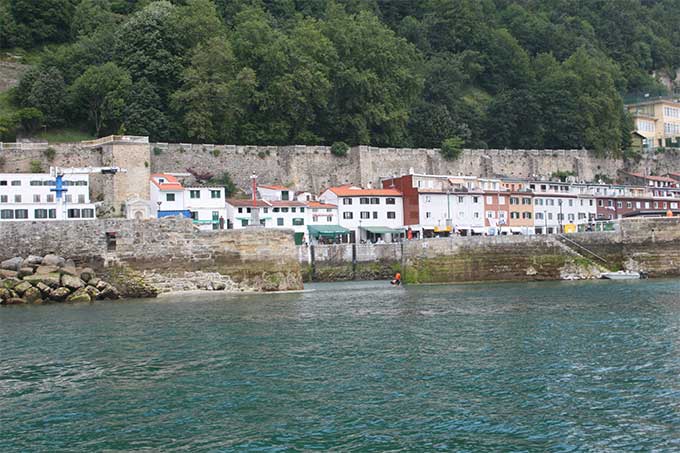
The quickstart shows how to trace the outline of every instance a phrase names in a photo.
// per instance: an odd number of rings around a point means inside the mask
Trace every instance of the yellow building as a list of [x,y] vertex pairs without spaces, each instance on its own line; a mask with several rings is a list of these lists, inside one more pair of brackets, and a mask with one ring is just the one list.
[[680,102],[670,98],[657,98],[626,105],[626,108],[633,118],[635,131],[643,137],[643,145],[648,148],[665,147],[680,147]]

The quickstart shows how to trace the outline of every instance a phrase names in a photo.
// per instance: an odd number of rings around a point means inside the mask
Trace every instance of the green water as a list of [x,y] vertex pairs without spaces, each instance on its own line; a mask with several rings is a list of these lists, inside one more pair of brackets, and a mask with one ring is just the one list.
[[313,285],[314,293],[256,296],[215,296],[75,305],[0,307],[0,451],[402,451],[680,451],[680,281],[658,281],[470,285],[391,288],[382,282]]

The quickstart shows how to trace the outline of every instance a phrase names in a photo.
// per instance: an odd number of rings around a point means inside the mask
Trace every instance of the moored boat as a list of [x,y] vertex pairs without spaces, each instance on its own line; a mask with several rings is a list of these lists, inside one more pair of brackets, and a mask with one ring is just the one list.
[[615,280],[638,279],[642,278],[640,272],[628,271],[618,271],[616,272],[607,272],[601,274],[601,278]]

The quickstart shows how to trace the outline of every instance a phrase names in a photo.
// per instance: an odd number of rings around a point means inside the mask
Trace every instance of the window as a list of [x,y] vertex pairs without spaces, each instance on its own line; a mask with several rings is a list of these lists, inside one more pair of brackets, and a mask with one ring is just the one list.
[[473,216],[475,219],[479,219],[480,215],[480,213],[478,212],[474,212]]
[[519,219],[520,217],[520,216],[519,212],[513,211],[511,212],[510,213],[510,218],[513,219]]
[[361,197],[363,198],[360,198],[360,204],[369,204],[370,202],[369,198],[365,197]]
[[53,203],[54,201],[54,195],[52,194],[47,194],[46,197],[46,202],[49,203]]
[[486,203],[488,204],[492,204],[493,202],[493,197],[489,196],[486,196]]
[[18,194],[17,193],[14,197],[14,202],[17,203],[21,203],[22,201],[22,196]]
[[386,204],[390,205],[394,205],[395,203],[395,198],[386,198]]
[[378,212],[374,211],[373,212],[373,219],[378,219]]
[[48,217],[51,219],[56,219],[56,209],[49,209],[48,212]]
[[571,207],[573,207],[573,199],[569,199],[568,201],[568,205]]
[[241,207],[238,208],[238,213],[243,213],[243,208]]
[[564,215],[562,213],[558,213],[557,216],[557,220],[561,222],[562,221],[564,220]]
[[676,202],[671,202],[670,205],[671,209],[677,209],[678,207],[678,203]]
[[210,192],[212,200],[213,199],[217,199],[221,198],[221,191],[219,190],[211,190]]
[[632,207],[632,203],[631,201],[627,201],[626,205],[628,209],[631,209]]
[[332,221],[332,216],[327,216],[326,218],[328,223],[331,223]]
[[428,219],[432,217],[431,212],[426,212],[426,218],[428,218]]
[[388,211],[387,214],[387,219],[395,219],[396,217],[396,212],[392,211]]
[[343,215],[343,219],[345,219],[349,220],[353,219],[353,213],[351,212],[344,212]]
[[281,199],[284,201],[289,201],[289,191],[285,190],[287,191],[281,191]]
[[525,219],[531,219],[532,217],[532,213],[530,212],[523,212],[522,214],[522,218]]
[[518,205],[519,203],[519,198],[515,197],[510,197],[510,205]]
[[464,197],[462,196],[458,196],[458,203],[463,203],[464,201]]
[[370,217],[370,212],[366,211],[362,211],[361,213],[360,211],[360,218],[363,219],[369,219]]
[[282,218],[277,218],[277,225],[279,226],[283,226],[284,224],[284,219]]
[[248,220],[246,219],[242,219],[241,222],[241,226],[243,227],[247,227],[248,225]]
[[81,210],[79,209],[68,209],[67,214],[68,218],[80,218],[81,216]]
[[573,222],[575,219],[575,215],[573,214],[568,214],[568,221]]
[[431,196],[427,195],[425,197],[425,201],[426,203],[430,203],[431,201]]
[[475,203],[475,204],[479,202],[479,198],[478,196],[474,196],[473,199],[473,203]]
[[304,207],[300,207],[300,212],[303,213],[305,212],[305,208]]
[[623,205],[622,201],[617,201],[617,208],[622,208],[623,206]]
[[551,213],[547,213],[547,216],[548,220],[553,220],[553,214]]
[[607,206],[609,207],[613,207],[613,200],[609,199],[608,201],[607,199]]
[[40,195],[38,194],[34,194],[33,197],[33,202],[36,203],[40,203]]
[[263,213],[267,214],[269,210],[269,208],[263,208]]
[[370,198],[370,204],[380,204],[380,199],[376,197],[372,198]]
[[0,195],[0,203],[7,203],[8,201],[8,196],[6,195]]
[[79,194],[78,197],[78,203],[80,204],[84,204],[85,202],[85,195],[83,194]]
[[87,208],[82,210],[82,217],[85,218],[94,218],[94,210],[90,208]]
[[295,213],[296,211],[296,207],[291,207],[290,209],[292,213]]
[[287,207],[282,207],[281,210],[282,213],[285,213],[289,212],[289,208]]
[[499,203],[500,205],[504,205],[505,203],[505,196],[499,196],[498,199],[499,199]]
[[598,200],[598,205],[599,207],[603,207],[603,200],[601,199]]
[[13,180],[15,181],[11,181],[11,185],[14,186],[21,186],[21,181],[19,180]]
[[15,210],[15,219],[28,219],[28,210],[24,209],[19,209]]
[[198,190],[190,190],[190,198],[193,199],[200,199],[200,191]]
[[654,208],[657,209],[659,208],[659,204],[656,200],[654,203]]
[[350,198],[343,198],[343,205],[352,205],[352,199]]
[[14,217],[14,212],[15,211],[6,209],[7,210],[0,210],[0,219],[13,219]]
[[522,198],[522,205],[531,205],[531,198]]
[[0,186],[7,186],[7,180],[0,180]]
[[47,209],[35,209],[34,212],[34,218],[37,219],[46,219],[48,214]]
[[276,207],[275,207],[271,210],[275,213],[276,213],[280,212],[280,208]]
[[295,226],[300,226],[304,225],[304,219],[302,218],[296,218],[292,219],[292,224]]
[[543,220],[544,218],[544,217],[543,213],[539,212],[538,211],[535,215],[536,220]]
[[166,201],[169,202],[174,202],[175,200],[175,194],[173,193],[170,193],[166,194]]

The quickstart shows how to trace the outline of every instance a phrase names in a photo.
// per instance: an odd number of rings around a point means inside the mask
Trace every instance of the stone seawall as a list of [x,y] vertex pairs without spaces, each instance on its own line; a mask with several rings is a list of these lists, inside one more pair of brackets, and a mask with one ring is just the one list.
[[147,273],[182,278],[186,272],[215,272],[228,277],[245,288],[268,291],[302,289],[300,267],[295,257],[296,252],[291,232],[259,229],[255,230],[226,230],[205,232],[196,230],[189,219],[167,218],[157,220],[135,221],[112,219],[91,221],[39,222],[24,222],[4,223],[0,225],[0,260],[18,256],[56,254],[70,257],[80,266],[89,266],[99,270],[121,264],[139,273]]
[[[528,177],[534,175],[549,176],[556,171],[572,171],[582,180],[592,180],[597,175],[617,176],[617,171],[623,169],[661,174],[680,170],[680,157],[670,150],[663,154],[648,154],[639,161],[625,161],[618,159],[603,159],[586,150],[467,150],[455,161],[443,160],[437,149],[383,148],[360,146],[351,148],[346,157],[333,157],[328,146],[241,146],[231,145],[151,143],[128,154],[120,154],[112,161],[103,153],[101,148],[87,147],[79,143],[49,145],[45,143],[16,146],[0,145],[0,172],[28,172],[33,162],[39,162],[45,171],[52,165],[72,167],[116,165],[130,170],[140,168],[142,176],[150,172],[185,172],[189,169],[218,176],[227,171],[241,188],[248,188],[251,173],[259,174],[263,183],[278,184],[318,192],[327,186],[348,183],[366,185],[370,182],[377,184],[380,178],[408,173],[411,169],[416,173]],[[92,195],[94,199],[103,199],[102,176],[93,176]],[[134,185],[142,190],[147,181],[133,181]],[[49,146],[55,150],[54,154],[45,152]]]
[[401,272],[405,281],[412,283],[433,283],[502,280],[555,280],[576,275],[585,278],[595,277],[600,266],[610,270],[626,269],[646,272],[651,277],[680,276],[680,218],[664,219],[628,219],[620,221],[618,231],[609,233],[583,233],[568,235],[569,239],[606,260],[605,264],[579,247],[555,236],[529,236],[461,237],[420,240],[394,244],[346,244],[306,247],[298,247],[298,256],[306,279],[320,281],[359,279],[390,279],[397,270]]

